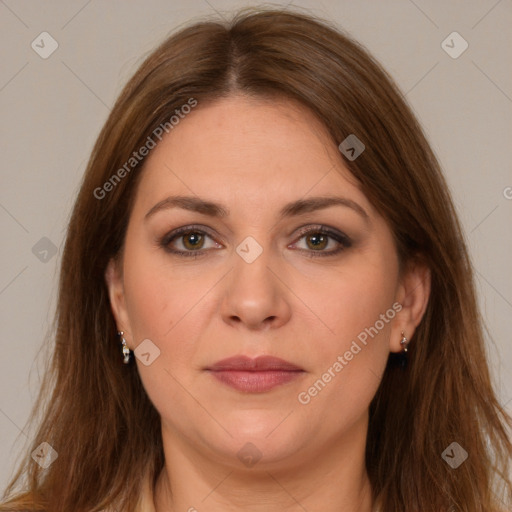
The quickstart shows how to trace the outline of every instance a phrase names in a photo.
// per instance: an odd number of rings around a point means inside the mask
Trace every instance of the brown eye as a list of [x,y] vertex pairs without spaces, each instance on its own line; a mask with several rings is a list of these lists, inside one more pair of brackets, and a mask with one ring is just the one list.
[[[352,240],[346,235],[323,226],[317,226],[319,227],[305,229],[301,231],[299,240],[294,245],[304,239],[306,247],[298,247],[299,250],[310,254],[307,254],[312,257],[319,256],[330,256],[335,255],[347,249],[352,246]],[[333,246],[331,248],[330,246],[332,242]]]
[[[185,226],[174,231],[164,236],[159,242],[161,247],[167,252],[181,256],[188,256],[197,257],[205,255],[209,249],[213,249],[222,247],[222,245],[216,242],[210,234],[196,226]],[[207,246],[208,240],[210,241]]]
[[183,241],[183,244],[186,249],[194,250],[200,248],[204,245],[204,239],[203,235],[196,231],[193,231],[186,234],[180,236]]
[[307,243],[310,248],[314,250],[320,250],[324,249],[328,245],[329,237],[323,234],[319,233],[315,233],[306,236]]

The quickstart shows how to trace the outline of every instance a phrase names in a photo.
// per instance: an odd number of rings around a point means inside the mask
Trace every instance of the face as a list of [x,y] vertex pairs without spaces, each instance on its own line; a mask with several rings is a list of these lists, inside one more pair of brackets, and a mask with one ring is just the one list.
[[[121,267],[111,262],[106,274],[114,316],[131,349],[136,350],[138,370],[147,393],[161,416],[164,436],[195,448],[213,459],[240,463],[236,456],[252,450],[262,456],[261,462],[276,466],[302,460],[336,443],[348,442],[366,427],[368,406],[377,389],[390,351],[399,351],[402,329],[410,336],[422,313],[422,305],[407,293],[408,279],[400,275],[397,254],[390,229],[360,190],[323,126],[309,111],[286,100],[272,102],[236,96],[196,108],[171,131],[147,158],[129,221]],[[270,356],[281,360],[252,361],[261,356]]]

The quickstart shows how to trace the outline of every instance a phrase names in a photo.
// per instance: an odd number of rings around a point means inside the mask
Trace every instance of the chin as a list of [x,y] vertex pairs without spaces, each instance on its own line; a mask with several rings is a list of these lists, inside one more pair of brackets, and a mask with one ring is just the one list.
[[[220,438],[208,440],[212,449],[231,459],[233,454],[237,457],[236,464],[243,463],[245,459],[256,460],[259,468],[269,465],[274,465],[295,455],[307,441],[300,435],[305,433],[305,428],[295,428],[290,419],[283,421],[283,416],[266,419],[253,415],[253,421],[249,421],[249,414],[245,420],[230,424],[229,432],[232,436],[221,434]],[[287,421],[291,422],[285,425]]]

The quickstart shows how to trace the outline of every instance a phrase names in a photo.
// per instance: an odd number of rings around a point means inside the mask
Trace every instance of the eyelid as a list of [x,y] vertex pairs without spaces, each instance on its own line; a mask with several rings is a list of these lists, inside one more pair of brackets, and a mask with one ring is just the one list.
[[350,237],[344,233],[334,228],[321,224],[308,224],[299,228],[298,229],[298,234],[299,238],[307,234],[312,232],[314,233],[318,232],[327,234],[344,239],[347,243],[351,241]]
[[297,249],[300,251],[309,253],[316,256],[326,256],[338,254],[342,251],[351,247],[353,243],[352,239],[344,233],[336,229],[320,224],[313,225],[309,224],[306,227],[299,228],[299,232],[296,236],[296,241],[290,245],[294,245],[305,236],[309,234],[315,234],[317,233],[325,235],[335,240],[338,245],[341,246],[336,249],[327,251],[317,251],[305,249]]
[[179,237],[192,232],[197,232],[208,236],[217,243],[220,243],[215,240],[216,236],[214,236],[209,228],[205,226],[201,225],[194,224],[180,227],[164,235],[159,241],[159,245],[167,249],[169,252],[177,254],[190,253],[203,253],[207,250],[201,249],[194,251],[188,251],[174,250],[168,249],[169,244],[175,239],[179,239]]

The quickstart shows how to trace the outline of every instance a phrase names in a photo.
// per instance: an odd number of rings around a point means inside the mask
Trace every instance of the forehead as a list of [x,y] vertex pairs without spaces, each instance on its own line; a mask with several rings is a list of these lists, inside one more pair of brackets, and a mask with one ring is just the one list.
[[136,202],[148,206],[169,194],[178,192],[207,197],[229,203],[237,202],[246,208],[285,203],[304,196],[339,193],[364,203],[367,208],[372,209],[360,190],[355,179],[345,166],[337,147],[325,127],[308,108],[290,100],[250,98],[246,96],[235,96],[198,106],[167,134],[146,159]]

